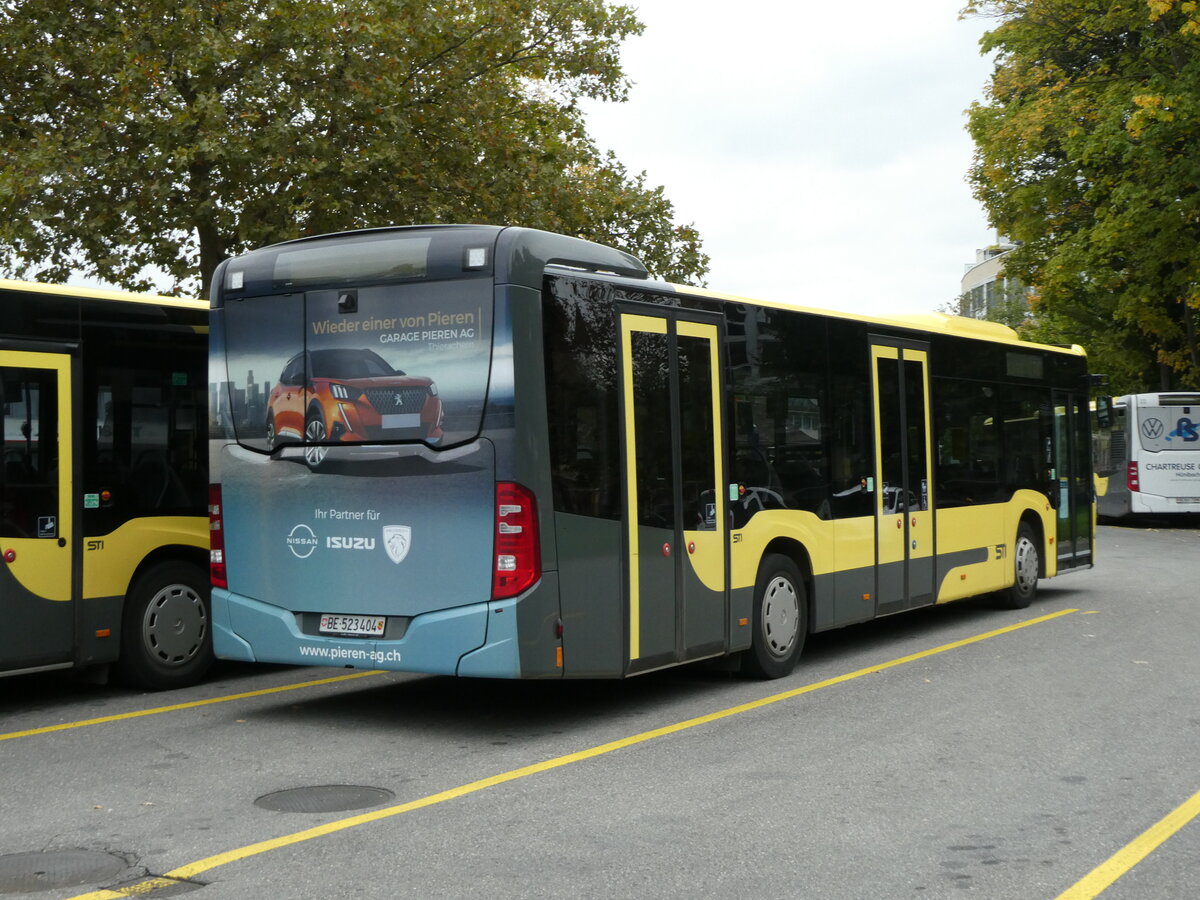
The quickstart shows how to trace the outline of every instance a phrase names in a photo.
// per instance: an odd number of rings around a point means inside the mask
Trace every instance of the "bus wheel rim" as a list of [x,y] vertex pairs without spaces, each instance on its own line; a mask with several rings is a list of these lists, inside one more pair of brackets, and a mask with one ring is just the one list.
[[794,645],[797,637],[800,618],[798,597],[794,586],[789,579],[783,576],[775,576],[768,585],[764,593],[762,605],[762,627],[765,644],[771,655],[777,658],[786,657]]
[[1028,592],[1035,586],[1038,578],[1038,563],[1036,546],[1026,537],[1020,537],[1017,543],[1015,565],[1018,588],[1023,592]]
[[149,653],[158,663],[169,666],[181,666],[195,658],[202,648],[208,625],[207,615],[203,598],[187,584],[166,585],[156,593],[147,606],[143,621],[143,641]]

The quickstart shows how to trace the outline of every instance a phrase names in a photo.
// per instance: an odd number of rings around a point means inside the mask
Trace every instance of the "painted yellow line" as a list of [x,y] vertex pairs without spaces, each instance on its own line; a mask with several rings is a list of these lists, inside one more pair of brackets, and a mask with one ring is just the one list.
[[1129,871],[1154,850],[1200,814],[1200,792],[1198,792],[1111,857],[1070,888],[1058,896],[1057,900],[1089,900],[1096,897]]
[[13,732],[0,734],[0,741],[8,740],[79,728],[171,712],[302,689],[382,674],[381,670],[372,670],[322,679],[194,701],[112,715]]
[[85,895],[93,900],[118,900],[122,898],[144,896],[153,892],[171,887],[178,887],[181,882],[165,878],[151,878],[123,888],[118,891],[103,890],[90,893]]
[[[343,819],[214,855],[164,873],[162,879],[188,880],[213,869],[236,861],[455,799],[499,785],[620,750],[830,687],[1059,618],[1078,611],[1067,609],[957,641],[715,712],[482,779],[412,801]],[[69,900],[110,900],[134,895],[141,884],[79,895]]]

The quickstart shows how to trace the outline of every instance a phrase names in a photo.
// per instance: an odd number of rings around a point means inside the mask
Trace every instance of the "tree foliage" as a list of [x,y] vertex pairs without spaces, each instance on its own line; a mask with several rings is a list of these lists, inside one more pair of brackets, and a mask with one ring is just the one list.
[[618,57],[621,40],[642,30],[630,8],[596,0],[71,0],[0,0],[0,266],[17,275],[62,281],[73,268],[132,289],[147,287],[146,267],[165,271],[180,289],[205,289],[221,258],[266,243],[351,228],[426,222],[518,224],[573,234],[622,247],[640,257],[659,276],[682,281],[701,279],[708,266],[695,229],[675,223],[672,203],[588,138],[576,101],[584,97],[621,101],[629,88]]
[[983,37],[982,49],[998,54],[985,101],[970,108],[968,126],[977,148],[969,180],[997,230],[1024,244],[1006,258],[1006,271],[1034,288],[1031,334],[1040,340],[1081,343],[1089,349],[1094,371],[1107,372],[1116,391],[1200,386],[1200,152],[1200,14],[1193,0],[978,0],[964,13],[995,16],[999,23]]

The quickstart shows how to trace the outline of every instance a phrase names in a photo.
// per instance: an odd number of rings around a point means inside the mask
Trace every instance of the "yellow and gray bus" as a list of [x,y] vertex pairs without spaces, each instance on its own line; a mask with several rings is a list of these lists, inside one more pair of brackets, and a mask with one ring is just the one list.
[[621,678],[695,660],[736,655],[750,674],[774,678],[791,672],[808,634],[923,606],[990,593],[1012,608],[1030,604],[1040,579],[1092,566],[1094,526],[1087,369],[1084,351],[1024,343],[1005,326],[934,314],[905,318],[872,318],[741,298],[651,280],[637,258],[575,238],[514,227],[430,226],[343,233],[271,246],[227,261],[217,271],[211,301],[211,390],[217,398],[212,446],[213,624],[217,657],[491,677]]
[[207,461],[207,305],[195,300],[0,280],[0,402],[4,425],[3,465],[0,472],[0,676],[113,663],[124,680],[143,687],[168,688],[195,682],[212,660],[208,578]]

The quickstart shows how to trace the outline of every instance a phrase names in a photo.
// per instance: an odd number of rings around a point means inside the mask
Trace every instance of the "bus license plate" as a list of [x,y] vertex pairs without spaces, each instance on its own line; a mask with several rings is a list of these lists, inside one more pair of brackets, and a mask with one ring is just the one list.
[[330,614],[321,615],[319,626],[320,633],[327,634],[373,636],[382,636],[385,629],[386,617],[378,617]]
[[1186,504],[1193,505],[1200,504],[1200,497],[1176,497],[1176,504]]

